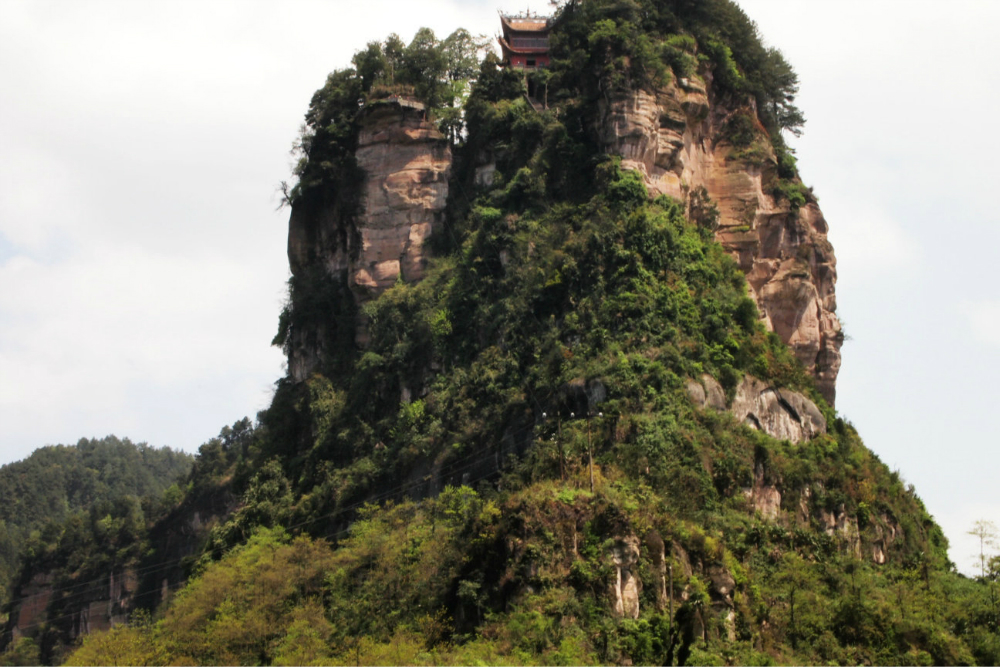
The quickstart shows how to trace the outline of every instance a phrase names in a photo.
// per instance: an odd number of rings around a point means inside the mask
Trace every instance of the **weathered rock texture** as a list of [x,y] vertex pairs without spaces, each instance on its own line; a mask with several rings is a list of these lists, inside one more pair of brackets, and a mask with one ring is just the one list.
[[773,480],[766,479],[764,466],[758,462],[754,469],[754,482],[752,487],[742,489],[752,511],[759,512],[764,520],[776,521],[779,517],[781,510],[781,502],[782,496]]
[[138,587],[138,577],[133,569],[111,570],[108,576],[106,586],[100,585],[92,589],[78,590],[74,595],[69,597],[71,613],[66,613],[66,609],[60,609],[59,615],[52,617],[49,605],[55,591],[53,574],[49,572],[36,573],[19,592],[20,603],[13,608],[8,624],[8,629],[14,641],[22,636],[36,637],[46,627],[54,627],[65,633],[67,639],[71,640],[94,631],[107,630],[126,621],[130,610],[134,607],[134,602]]
[[[826,432],[826,420],[816,404],[801,394],[784,388],[774,388],[753,376],[746,376],[737,387],[732,403],[728,408],[736,419],[775,438],[788,440],[794,443],[800,443]],[[694,403],[701,408],[712,408],[720,411],[728,409],[723,388],[712,376],[706,374],[701,376],[700,381],[689,379],[686,387]]]
[[[360,210],[355,211],[345,204],[351,193],[339,194],[320,206],[294,206],[289,223],[288,253],[291,272],[297,277],[317,266],[350,289],[358,306],[378,295],[400,279],[410,282],[423,278],[428,258],[427,240],[444,216],[452,158],[449,142],[427,118],[424,105],[406,98],[396,97],[374,103],[362,111],[355,160],[364,174]],[[320,363],[326,331],[293,331],[288,346],[289,375],[297,382],[305,379]],[[356,341],[363,345],[367,339],[367,328],[364,321],[359,321]]]
[[806,441],[819,434],[826,432],[826,422],[824,416],[813,402],[796,392],[780,388],[772,388],[765,383],[747,375],[738,387],[731,408],[733,415],[739,420],[778,439],[786,439],[795,443]]
[[381,291],[393,285],[400,276],[408,283],[422,278],[427,261],[424,244],[443,214],[448,194],[448,176],[451,165],[451,152],[449,142],[424,116],[421,106],[416,104],[382,103],[366,112],[355,159],[366,174],[364,190],[364,211],[358,223],[361,240],[360,253],[350,268],[353,286]]
[[129,610],[134,606],[134,597],[138,588],[138,578],[134,570],[129,569],[118,573],[113,571],[109,574],[107,593],[107,599],[93,600],[79,610],[71,632],[73,638],[93,632],[107,630],[116,625],[126,622]]
[[613,565],[614,578],[611,584],[611,592],[612,604],[615,614],[619,617],[637,619],[639,615],[639,595],[641,588],[641,583],[636,574],[640,556],[639,541],[635,535],[629,535],[617,540],[611,550],[611,558]]
[[827,237],[827,224],[817,205],[811,201],[797,211],[770,193],[777,178],[777,164],[770,146],[761,141],[755,160],[740,158],[723,136],[723,128],[734,113],[756,114],[751,106],[741,108],[715,97],[709,72],[704,73],[708,86],[697,80],[683,81],[654,92],[640,91],[603,105],[598,130],[604,151],[621,156],[623,167],[641,172],[652,195],[666,194],[686,203],[691,219],[706,218],[714,205],[718,212],[717,238],[738,262],[745,274],[766,325],[791,346],[806,368],[812,372],[824,397],[833,404],[843,336],[835,310],[836,259]]
[[37,573],[30,580],[19,592],[21,601],[11,614],[10,623],[12,638],[15,640],[22,636],[36,634],[38,628],[46,619],[46,611],[52,595],[52,575],[48,573]]
[[704,408],[709,407],[719,411],[723,411],[727,409],[727,402],[724,390],[719,382],[710,375],[703,373],[699,380],[688,379],[687,384],[687,390],[692,399],[698,407]]

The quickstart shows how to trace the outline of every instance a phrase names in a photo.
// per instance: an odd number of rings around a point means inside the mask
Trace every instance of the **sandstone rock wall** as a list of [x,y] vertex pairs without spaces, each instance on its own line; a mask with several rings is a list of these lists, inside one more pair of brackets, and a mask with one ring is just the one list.
[[102,590],[79,590],[71,597],[70,613],[50,618],[49,604],[55,591],[54,585],[55,575],[51,572],[36,573],[26,585],[17,592],[18,603],[12,611],[8,626],[11,638],[15,640],[23,636],[36,637],[48,626],[59,628],[71,640],[93,632],[106,630],[127,621],[129,611],[133,608],[139,582],[137,574],[132,568],[121,571],[112,570],[108,575],[106,588]]
[[82,607],[74,620],[74,625],[71,631],[72,638],[98,631],[105,631],[128,620],[128,614],[134,605],[134,598],[138,589],[138,577],[134,570],[128,569],[122,572],[111,571],[108,578],[107,599],[94,600]]
[[[292,274],[298,276],[317,266],[336,279],[345,282],[359,306],[392,286],[399,279],[410,282],[422,279],[428,259],[427,240],[443,218],[452,159],[450,144],[427,117],[424,106],[418,102],[401,97],[378,101],[362,111],[356,161],[364,174],[360,210],[356,216],[345,212],[341,195],[319,208],[294,207],[289,222],[288,256]],[[289,346],[288,372],[295,382],[304,380],[320,364],[326,331],[293,331]],[[367,328],[363,320],[358,323],[356,341],[363,346],[367,338]]]
[[36,573],[25,586],[19,591],[20,603],[11,614],[11,629],[12,639],[16,640],[22,636],[33,636],[38,632],[39,626],[45,622],[47,608],[52,595],[53,578],[51,573]]
[[638,538],[632,534],[616,540],[611,550],[611,558],[613,565],[614,579],[611,583],[611,597],[613,610],[617,617],[635,619],[639,618],[639,596],[641,589],[641,582],[636,575],[636,571],[640,557],[640,544]]
[[441,221],[448,194],[448,180],[451,164],[450,144],[433,124],[425,119],[421,106],[411,102],[410,106],[383,103],[366,112],[355,159],[366,174],[364,190],[364,211],[358,223],[361,240],[360,253],[351,267],[352,286],[380,291],[392,286],[398,278],[411,282],[421,279],[428,261],[424,245],[435,225]]
[[714,97],[709,73],[704,73],[708,86],[696,79],[679,81],[655,92],[639,90],[623,98],[602,105],[598,131],[604,151],[621,156],[623,166],[641,172],[652,195],[665,194],[685,202],[693,220],[713,205],[719,210],[716,237],[735,258],[745,274],[766,326],[791,346],[802,363],[813,373],[825,398],[833,404],[843,336],[835,307],[836,260],[827,236],[827,224],[816,203],[808,203],[796,211],[772,195],[769,186],[776,178],[776,160],[769,146],[762,147],[765,156],[755,162],[735,158],[733,148],[722,136],[722,128],[734,112],[753,112],[753,108],[735,109]]

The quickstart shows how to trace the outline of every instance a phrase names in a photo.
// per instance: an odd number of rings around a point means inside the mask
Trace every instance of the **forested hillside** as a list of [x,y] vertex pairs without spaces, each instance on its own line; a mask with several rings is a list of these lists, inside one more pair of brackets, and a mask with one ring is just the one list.
[[175,483],[190,470],[193,460],[191,455],[168,448],[155,448],[143,443],[135,444],[128,440],[109,436],[102,439],[81,439],[75,446],[59,445],[38,448],[26,459],[0,467],[0,599],[4,605],[9,601],[9,587],[20,566],[23,553],[32,554],[55,534],[68,516],[97,514],[99,519],[106,514],[108,507],[126,497],[131,497],[137,502],[158,503],[168,487]]
[[[804,367],[802,354],[764,324],[778,321],[773,301],[748,289],[746,262],[733,236],[760,232],[758,214],[792,240],[788,285],[824,279],[825,226],[783,137],[805,122],[793,102],[798,80],[779,52],[763,46],[752,22],[729,0],[580,0],[563,4],[553,23],[551,68],[524,75],[489,55],[471,67],[477,44],[463,31],[441,40],[424,28],[408,45],[396,36],[369,45],[316,92],[308,111],[295,183],[285,191],[291,208],[289,298],[274,342],[288,353],[290,370],[255,423],[239,422],[202,447],[186,482],[160,508],[114,526],[144,526],[114,554],[72,549],[67,528],[48,565],[29,574],[58,581],[39,622],[10,644],[4,659],[96,664],[994,664],[1000,660],[996,567],[974,581],[954,572],[943,535],[911,486],[887,468],[824,398],[838,363]],[[684,187],[681,198],[649,192],[650,173],[605,138],[617,104],[641,93],[665,110],[654,118],[658,136],[697,140],[732,172],[753,175],[761,204],[739,221],[704,188]],[[82,631],[82,608],[67,592],[72,581],[98,581],[103,567],[138,582],[114,600],[121,614],[100,631]],[[374,244],[385,242],[405,217],[403,254],[361,263]],[[372,188],[374,156],[404,163]],[[399,195],[382,209],[373,198],[380,190]],[[106,554],[106,561],[73,561],[76,553]]]

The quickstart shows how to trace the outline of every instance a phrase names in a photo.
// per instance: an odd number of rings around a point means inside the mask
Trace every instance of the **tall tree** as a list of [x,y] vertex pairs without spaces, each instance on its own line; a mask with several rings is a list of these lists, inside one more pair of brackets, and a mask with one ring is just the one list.
[[987,565],[990,560],[988,553],[997,547],[997,542],[1000,537],[1000,532],[993,521],[977,520],[968,534],[978,538],[980,546],[980,552],[977,558],[980,566],[981,577],[986,578],[987,574]]

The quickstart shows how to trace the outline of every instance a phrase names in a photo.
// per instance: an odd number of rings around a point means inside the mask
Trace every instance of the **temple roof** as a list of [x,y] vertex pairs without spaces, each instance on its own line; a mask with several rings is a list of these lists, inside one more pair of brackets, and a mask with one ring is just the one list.
[[507,16],[500,14],[501,20],[504,27],[514,31],[523,32],[548,32],[551,26],[551,19],[548,17],[536,17]]

